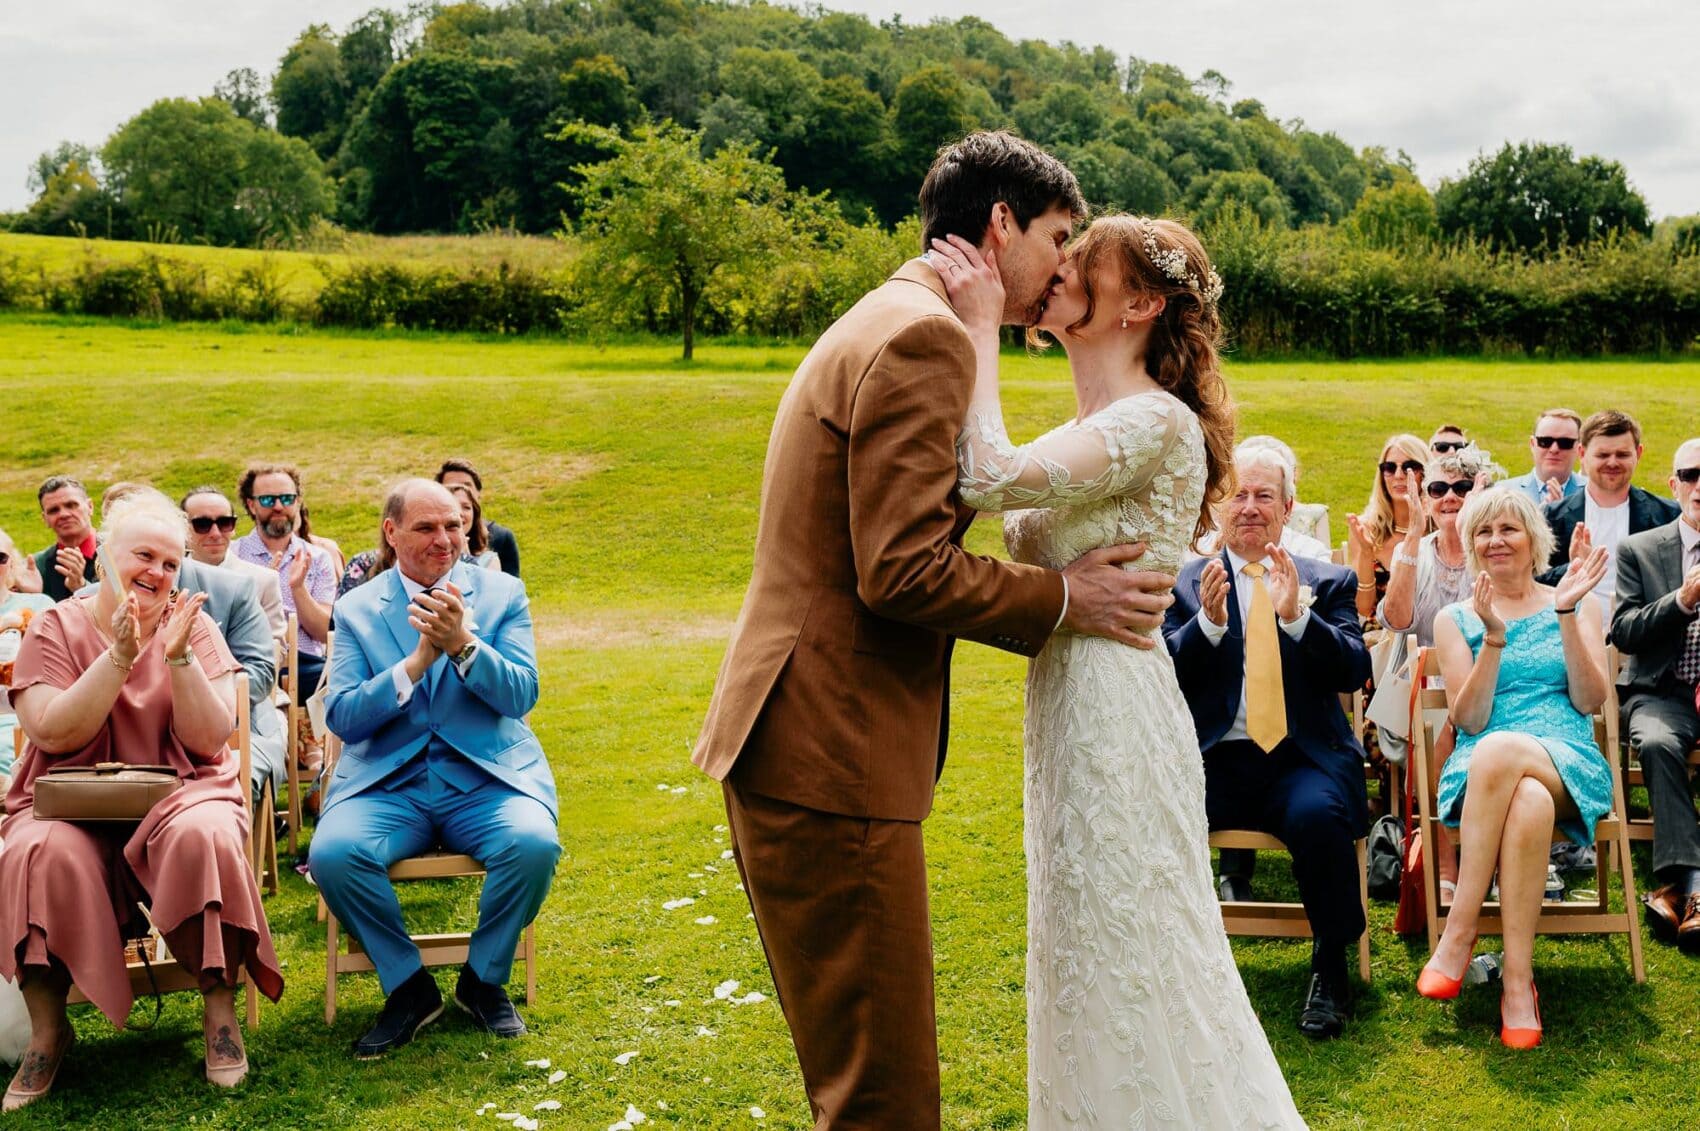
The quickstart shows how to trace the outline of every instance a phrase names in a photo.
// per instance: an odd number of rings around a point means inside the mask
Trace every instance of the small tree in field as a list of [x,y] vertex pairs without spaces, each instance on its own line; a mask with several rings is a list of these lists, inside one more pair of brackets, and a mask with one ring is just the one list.
[[601,162],[576,166],[574,171],[585,179],[575,190],[585,204],[579,226],[586,243],[588,275],[607,299],[616,299],[622,289],[658,294],[678,317],[683,337],[683,359],[693,357],[695,325],[703,293],[718,275],[752,270],[788,246],[790,233],[783,172],[740,144],[729,144],[705,160],[696,134],[670,123],[657,127],[639,127],[628,140],[606,130],[571,126],[562,140],[580,140],[587,133],[614,156]]

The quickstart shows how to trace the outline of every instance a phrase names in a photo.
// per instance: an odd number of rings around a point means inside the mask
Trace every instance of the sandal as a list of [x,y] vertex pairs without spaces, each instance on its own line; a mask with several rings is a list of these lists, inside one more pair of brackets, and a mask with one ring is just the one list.
[[[0,1104],[0,1110],[8,1112],[27,1106],[44,1096],[50,1091],[65,1057],[75,1040],[75,1032],[67,1025],[62,1043],[56,1054],[51,1059],[33,1051],[26,1052],[11,1083],[7,1088]],[[22,1087],[19,1082],[26,1074],[37,1075],[45,1073],[38,1086],[31,1088]]]

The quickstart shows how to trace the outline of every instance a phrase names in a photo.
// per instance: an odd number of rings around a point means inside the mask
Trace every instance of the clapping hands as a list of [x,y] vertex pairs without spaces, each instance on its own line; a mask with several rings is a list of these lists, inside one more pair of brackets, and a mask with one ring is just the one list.
[[1483,571],[1478,574],[1472,589],[1472,605],[1474,611],[1483,624],[1486,635],[1503,640],[1506,629],[1506,623],[1495,611],[1493,605],[1493,584],[1487,572]]
[[1220,558],[1212,558],[1205,566],[1199,581],[1200,610],[1211,623],[1224,628],[1228,622],[1227,601],[1231,588],[1227,571]]
[[1273,543],[1266,545],[1267,555],[1265,581],[1277,616],[1280,621],[1289,623],[1297,619],[1300,613],[1299,596],[1301,585],[1295,562],[1290,553]]
[[168,608],[159,630],[163,636],[165,657],[169,660],[180,661],[189,650],[191,634],[197,615],[206,601],[206,593],[196,592],[183,599],[181,592],[177,594]]
[[1560,609],[1571,609],[1603,579],[1608,566],[1609,552],[1605,546],[1594,546],[1586,524],[1579,523],[1573,533],[1570,546],[1570,559],[1567,569],[1555,588],[1555,606]]

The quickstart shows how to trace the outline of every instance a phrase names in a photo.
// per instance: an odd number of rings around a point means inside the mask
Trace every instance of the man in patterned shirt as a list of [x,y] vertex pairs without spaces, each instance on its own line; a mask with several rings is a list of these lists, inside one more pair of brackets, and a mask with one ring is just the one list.
[[261,464],[248,467],[239,484],[240,498],[255,527],[234,545],[239,560],[266,567],[278,573],[283,607],[297,615],[299,626],[300,673],[292,692],[300,704],[312,695],[322,675],[337,577],[330,557],[297,534],[304,496],[300,473],[293,465]]

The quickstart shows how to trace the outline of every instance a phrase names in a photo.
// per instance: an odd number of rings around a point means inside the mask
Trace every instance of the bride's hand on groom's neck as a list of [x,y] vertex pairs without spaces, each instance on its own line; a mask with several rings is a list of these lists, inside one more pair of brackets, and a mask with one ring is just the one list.
[[988,249],[983,255],[972,243],[952,234],[946,240],[932,239],[927,259],[939,273],[951,303],[971,335],[996,335],[1002,323],[1005,293],[994,250]]
[[1161,627],[1165,611],[1173,602],[1172,588],[1175,580],[1171,574],[1154,571],[1128,571],[1122,565],[1137,561],[1146,551],[1144,542],[1100,548],[1082,556],[1062,571],[1068,582],[1068,606],[1061,625],[1076,634],[1103,637],[1145,650],[1157,647],[1157,640],[1150,634]]

